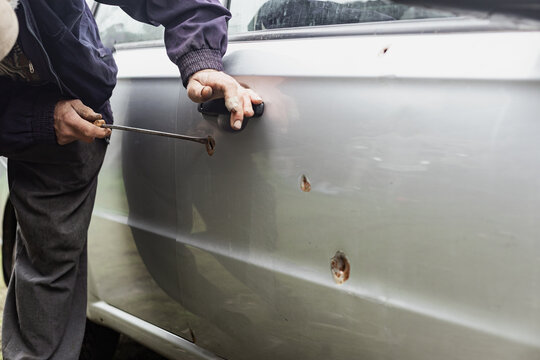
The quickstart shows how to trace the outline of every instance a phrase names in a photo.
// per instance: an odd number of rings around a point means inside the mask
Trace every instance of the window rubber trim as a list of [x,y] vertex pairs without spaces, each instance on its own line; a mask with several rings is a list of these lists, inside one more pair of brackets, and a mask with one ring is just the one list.
[[438,18],[410,20],[403,20],[383,22],[374,22],[354,24],[342,24],[323,26],[289,28],[266,30],[247,32],[229,35],[229,42],[293,39],[300,38],[328,37],[341,36],[362,36],[408,34],[432,34],[489,31],[520,31],[527,30],[531,31],[538,30],[539,27],[525,24],[520,25],[513,22],[493,21],[489,18],[484,19],[465,17],[457,17],[453,18]]

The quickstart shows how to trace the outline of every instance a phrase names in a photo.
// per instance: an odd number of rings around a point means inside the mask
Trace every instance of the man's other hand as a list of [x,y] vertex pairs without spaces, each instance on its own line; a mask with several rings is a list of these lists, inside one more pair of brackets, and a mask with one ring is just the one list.
[[188,95],[192,101],[199,103],[218,98],[225,98],[225,104],[231,113],[230,122],[232,128],[237,130],[241,129],[244,117],[250,117],[254,115],[252,104],[259,104],[263,102],[262,98],[256,94],[253,90],[245,88],[238,83],[234,78],[222,72],[208,69],[197,72],[191,76],[187,86]]
[[79,100],[61,100],[56,104],[54,112],[54,127],[58,144],[63,145],[68,144],[74,141],[79,140],[89,143],[96,138],[104,138],[111,135],[111,130],[98,127],[93,124],[94,121],[102,119],[101,114],[96,113],[90,108],[86,106]]

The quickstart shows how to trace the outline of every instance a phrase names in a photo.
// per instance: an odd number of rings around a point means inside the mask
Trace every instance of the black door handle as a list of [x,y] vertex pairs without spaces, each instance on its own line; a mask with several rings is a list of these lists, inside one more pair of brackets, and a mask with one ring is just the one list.
[[[205,102],[198,105],[198,111],[205,115],[213,116],[217,117],[217,125],[223,130],[229,132],[237,133],[239,130],[237,129],[233,129],[230,124],[229,117],[230,113],[225,105],[225,100],[222,98]],[[254,116],[250,118],[255,118],[262,116],[264,112],[264,103],[260,104],[252,104],[254,112]],[[249,122],[249,118],[244,118],[241,129],[240,130],[244,130]],[[227,118],[222,117],[218,117],[218,115],[227,115]]]
[[[221,114],[224,115],[229,115],[230,113],[225,105],[225,100],[223,98],[219,99],[211,100],[198,105],[198,111],[203,114],[212,116],[216,116]],[[264,103],[259,104],[252,104],[254,112],[253,118],[259,117],[263,115],[264,111]]]

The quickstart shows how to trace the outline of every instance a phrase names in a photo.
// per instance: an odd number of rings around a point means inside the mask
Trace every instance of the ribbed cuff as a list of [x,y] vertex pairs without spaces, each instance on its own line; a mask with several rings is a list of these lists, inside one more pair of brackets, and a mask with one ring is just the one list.
[[35,142],[43,144],[45,143],[54,144],[57,142],[54,127],[54,113],[55,107],[59,99],[59,94],[41,94],[36,100],[34,110],[34,115],[32,119],[32,134]]
[[195,73],[201,70],[210,69],[221,71],[223,71],[222,56],[220,50],[208,49],[199,49],[188,53],[178,59],[177,64],[180,70],[183,85],[186,87],[190,77]]

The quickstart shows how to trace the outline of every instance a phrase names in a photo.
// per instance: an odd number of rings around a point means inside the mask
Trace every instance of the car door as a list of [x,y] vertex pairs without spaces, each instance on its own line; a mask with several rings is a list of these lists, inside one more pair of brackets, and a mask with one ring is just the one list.
[[[92,317],[103,319],[113,311],[122,310],[121,324],[105,322],[123,333],[137,326],[128,319],[136,318],[145,322],[146,331],[153,326],[191,339],[187,322],[179,317],[171,316],[178,308],[174,299],[178,294],[178,283],[176,275],[175,238],[176,230],[174,164],[174,140],[114,130],[100,175],[96,202],[89,234],[89,311]],[[95,14],[102,40],[106,45],[115,49],[114,55],[118,66],[118,82],[111,99],[116,125],[149,128],[160,131],[175,132],[177,103],[181,85],[178,69],[167,57],[163,44],[163,29],[137,22],[124,13],[120,8],[100,4]],[[154,331],[153,336],[146,336],[147,345],[151,346],[158,338]]]
[[540,34],[534,24],[531,31],[517,31],[515,25],[487,19],[459,18],[450,13],[398,5],[385,1],[275,1],[231,0],[230,44],[224,60],[226,71],[264,97],[266,112],[239,132],[229,130],[227,117],[200,114],[181,89],[177,123],[178,132],[216,138],[216,153],[210,158],[199,144],[175,143],[177,227],[176,252],[179,298],[199,345],[227,359],[536,359],[540,354],[539,249],[537,216],[540,212],[540,196],[537,189],[539,142],[539,78]]

